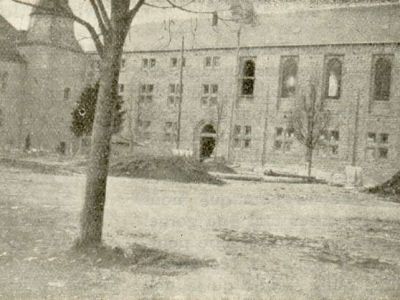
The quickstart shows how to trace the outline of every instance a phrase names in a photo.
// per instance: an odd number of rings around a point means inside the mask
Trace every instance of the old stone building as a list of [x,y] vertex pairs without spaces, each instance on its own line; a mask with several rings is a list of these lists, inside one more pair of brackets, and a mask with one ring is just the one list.
[[[56,17],[50,15],[42,10],[33,9],[30,15],[30,23],[27,31],[18,31],[2,17],[0,21],[0,38],[2,42],[0,54],[0,70],[2,78],[2,86],[0,102],[0,107],[2,114],[1,139],[0,148],[23,148],[28,138],[33,149],[49,151],[69,152],[73,150],[74,139],[69,129],[71,111],[85,84],[87,64],[87,55],[82,49],[75,37],[73,23],[71,19]],[[53,7],[55,1],[47,0],[42,0],[37,3],[43,6]],[[63,9],[70,10],[67,1],[61,1]]]
[[299,163],[304,156],[304,149],[294,138],[293,133],[288,126],[288,118],[302,89],[313,76],[319,78],[318,92],[331,112],[331,123],[323,138],[325,144],[317,149],[316,162],[328,169],[349,164],[354,160],[358,164],[374,167],[398,167],[400,101],[399,4],[390,5],[319,9],[259,16],[257,25],[242,25],[238,44],[239,25],[221,21],[217,24],[204,20],[141,25],[133,29],[127,43],[120,80],[122,94],[126,102],[131,103],[131,117],[137,138],[159,148],[168,149],[175,148],[179,114],[179,94],[181,45],[184,36],[183,91],[181,113],[180,148],[192,151],[196,157],[207,156],[211,154],[226,158],[237,163],[257,165],[268,163]]
[[[243,25],[227,21],[203,19],[142,24],[133,27],[128,37],[121,66],[120,93],[124,100],[127,114],[120,140],[134,142],[140,146],[170,151],[176,148],[179,127],[179,148],[192,153],[197,157],[219,156],[240,164],[260,165],[267,163],[298,163],[304,158],[304,149],[295,139],[288,125],[288,119],[301,90],[306,87],[311,78],[318,78],[318,93],[331,113],[331,121],[316,155],[316,163],[327,168],[334,168],[355,162],[366,167],[398,168],[400,105],[400,54],[399,50],[400,4],[324,8],[258,16],[257,24]],[[8,70],[11,95],[0,103],[4,116],[11,118],[15,124],[4,122],[3,128],[10,128],[7,140],[19,146],[27,132],[31,132],[35,147],[53,148],[63,142],[70,144],[74,141],[69,132],[70,112],[85,83],[93,82],[97,69],[96,53],[82,51],[73,34],[72,20],[53,17],[33,11],[31,24],[27,34],[13,33],[16,47],[10,46],[11,58],[2,70]],[[182,82],[182,100],[180,109],[180,82]],[[184,61],[181,73],[181,60],[182,48]]]

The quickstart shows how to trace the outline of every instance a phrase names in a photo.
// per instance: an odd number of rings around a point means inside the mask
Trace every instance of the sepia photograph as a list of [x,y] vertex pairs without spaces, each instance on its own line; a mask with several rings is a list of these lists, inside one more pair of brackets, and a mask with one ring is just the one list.
[[75,299],[181,299],[374,300],[400,300],[400,0],[0,0],[0,299],[10,300]]

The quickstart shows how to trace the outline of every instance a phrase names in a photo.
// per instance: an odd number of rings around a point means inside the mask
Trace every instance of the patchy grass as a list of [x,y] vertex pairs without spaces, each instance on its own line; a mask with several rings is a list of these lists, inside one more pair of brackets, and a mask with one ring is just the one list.
[[256,244],[264,246],[289,247],[296,247],[303,251],[307,257],[314,259],[323,263],[332,263],[341,266],[348,266],[357,267],[362,269],[393,270],[399,271],[399,265],[388,262],[382,261],[378,258],[363,257],[358,255],[350,254],[333,240],[319,239],[311,239],[301,238],[294,236],[284,236],[276,235],[266,232],[240,232],[233,230],[222,230],[217,236],[221,239],[227,242],[235,242],[249,244]]
[[266,232],[237,232],[239,231],[225,229],[220,232],[217,236],[221,239],[228,242],[238,242],[250,244],[254,243],[270,245],[283,244],[287,245],[302,242],[302,239],[292,236],[282,236],[276,235]]
[[178,253],[171,253],[166,251],[137,244],[132,245],[126,249],[114,247],[103,246],[86,251],[72,247],[74,238],[77,233],[77,227],[71,224],[71,215],[54,208],[42,207],[31,207],[25,204],[13,203],[2,200],[0,204],[0,226],[1,230],[0,249],[0,298],[11,299],[27,299],[96,298],[107,298],[111,296],[110,292],[123,272],[150,274],[157,276],[175,276],[195,269],[214,266],[216,262],[209,260],[202,260]]
[[222,186],[191,184],[180,184],[176,182],[110,177],[108,181],[104,228],[104,240],[107,245],[88,253],[70,249],[78,232],[78,218],[82,203],[85,181],[83,176],[56,176],[33,173],[26,169],[15,170],[0,167],[0,299],[169,299],[180,298],[203,299],[261,299],[267,297],[280,299],[400,299],[400,220],[400,205],[381,200],[376,196],[326,185],[293,185],[278,183],[259,183],[234,181]]

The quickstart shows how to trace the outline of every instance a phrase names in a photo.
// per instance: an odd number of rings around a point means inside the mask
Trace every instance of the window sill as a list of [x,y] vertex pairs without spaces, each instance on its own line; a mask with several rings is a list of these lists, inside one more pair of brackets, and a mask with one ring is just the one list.
[[240,95],[239,98],[240,101],[242,102],[246,101],[247,102],[251,101],[252,103],[254,100],[254,96],[252,96]]

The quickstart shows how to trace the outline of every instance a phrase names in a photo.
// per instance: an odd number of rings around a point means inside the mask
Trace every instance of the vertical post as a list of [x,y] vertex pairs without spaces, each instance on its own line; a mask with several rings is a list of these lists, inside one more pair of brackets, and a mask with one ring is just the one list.
[[352,162],[352,166],[356,166],[357,160],[357,156],[358,140],[358,136],[359,118],[360,100],[360,92],[358,91],[356,102],[355,121],[354,134],[353,145]]
[[269,86],[267,86],[267,92],[266,103],[264,121],[264,128],[263,141],[263,145],[262,158],[261,160],[262,166],[264,166],[266,162],[266,155],[267,149],[266,145],[268,124],[269,103]]
[[176,146],[178,150],[180,148],[181,130],[181,121],[182,107],[183,87],[183,77],[184,57],[184,37],[182,34],[182,40],[180,58],[180,69],[179,88],[179,94],[178,111],[177,130],[177,137]]
[[233,161],[232,152],[233,126],[233,122],[234,118],[235,108],[239,100],[239,87],[240,65],[240,53],[241,35],[241,31],[242,27],[240,24],[240,26],[237,33],[237,37],[236,58],[236,62],[235,83],[235,91],[234,98],[232,102],[231,114],[230,119],[230,128],[229,132],[228,151],[228,161],[231,162]]

